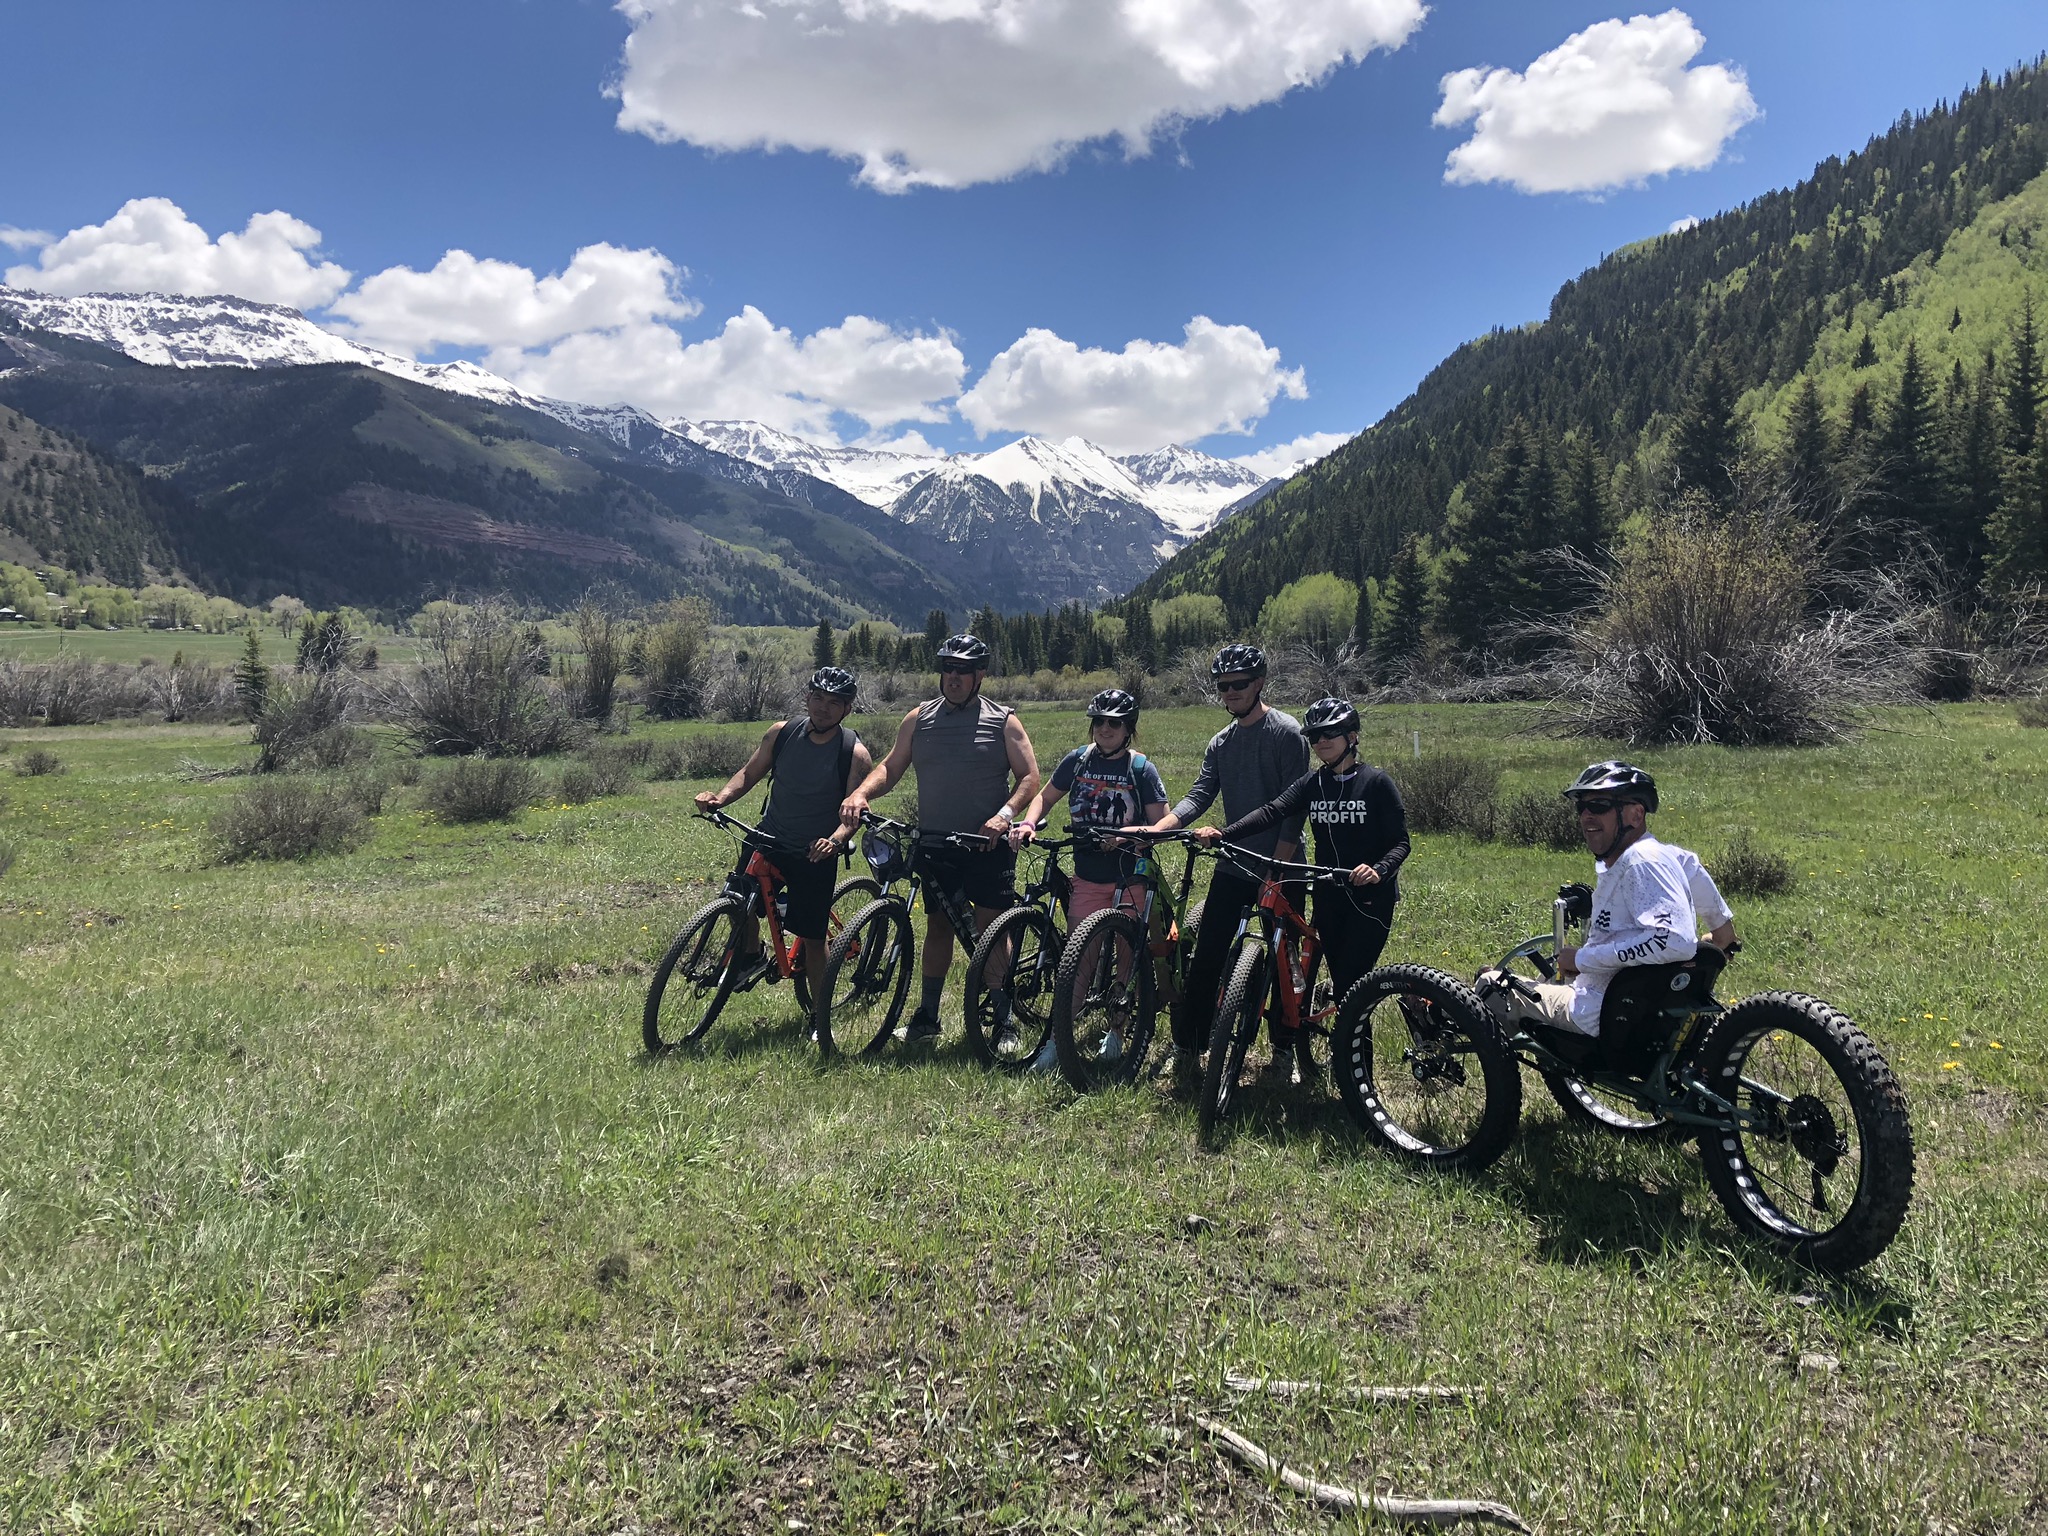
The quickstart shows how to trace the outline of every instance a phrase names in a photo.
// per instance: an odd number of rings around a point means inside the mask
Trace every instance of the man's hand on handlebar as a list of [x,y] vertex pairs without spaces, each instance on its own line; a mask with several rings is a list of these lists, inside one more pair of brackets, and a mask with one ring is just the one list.
[[707,790],[698,792],[693,799],[701,812],[721,808],[725,802],[720,798],[719,792]]
[[828,861],[837,857],[843,850],[843,845],[829,837],[822,837],[815,840],[810,846],[808,853],[809,860],[814,863]]
[[1370,864],[1362,863],[1350,871],[1350,883],[1355,886],[1371,886],[1380,883],[1380,873]]
[[860,825],[862,818],[870,810],[870,803],[866,796],[856,790],[843,800],[839,813],[841,824],[850,830]]
[[1559,973],[1563,975],[1575,974],[1578,969],[1576,962],[1577,946],[1566,946],[1559,949],[1554,957]]
[[1191,841],[1206,849],[1212,849],[1223,843],[1224,835],[1222,829],[1214,827],[1198,827],[1190,830],[1188,834]]

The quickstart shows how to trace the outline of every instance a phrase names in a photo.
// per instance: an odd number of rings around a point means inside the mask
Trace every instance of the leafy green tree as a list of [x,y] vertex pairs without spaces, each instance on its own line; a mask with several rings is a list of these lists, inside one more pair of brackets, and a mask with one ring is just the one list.
[[1327,572],[1308,575],[1277,591],[1262,607],[1258,628],[1270,643],[1305,641],[1321,644],[1333,643],[1349,631],[1359,599],[1359,590],[1353,583]]

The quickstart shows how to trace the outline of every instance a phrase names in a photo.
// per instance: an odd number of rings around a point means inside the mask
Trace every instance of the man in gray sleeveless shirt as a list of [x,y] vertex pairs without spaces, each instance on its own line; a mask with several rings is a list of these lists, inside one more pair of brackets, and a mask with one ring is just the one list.
[[[836,857],[847,846],[838,814],[849,785],[865,778],[872,762],[867,747],[843,725],[859,689],[853,673],[827,666],[814,673],[807,691],[805,715],[770,727],[746,764],[719,790],[700,792],[694,801],[705,809],[727,805],[743,796],[765,775],[773,773],[773,783],[759,824],[774,846],[747,839],[735,873],[741,873],[757,844],[783,876],[787,895],[786,930],[803,941],[803,968],[811,977],[823,977]],[[742,951],[759,950],[758,922],[751,919],[739,937]]]
[[[975,635],[960,633],[939,647],[940,696],[906,713],[892,750],[845,799],[840,818],[846,828],[856,828],[871,799],[889,791],[913,765],[917,772],[919,833],[980,834],[989,840],[988,852],[968,853],[927,841],[916,854],[928,883],[945,888],[972,907],[978,933],[1016,900],[1012,883],[1015,855],[1007,840],[1008,826],[1037,793],[1041,779],[1031,743],[1015,712],[981,696],[988,663],[988,645]],[[955,936],[942,911],[927,902],[921,1000],[905,1031],[905,1044],[930,1043],[940,1034],[939,1009]]]

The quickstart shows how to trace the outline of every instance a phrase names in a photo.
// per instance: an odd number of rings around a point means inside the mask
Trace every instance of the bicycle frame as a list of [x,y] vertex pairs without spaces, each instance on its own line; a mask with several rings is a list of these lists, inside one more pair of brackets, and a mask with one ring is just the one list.
[[[1188,909],[1195,866],[1194,851],[1185,860],[1176,893],[1168,893],[1151,850],[1142,851],[1132,871],[1118,877],[1111,905],[1115,909],[1132,911],[1151,940],[1157,981],[1163,990],[1170,985],[1175,995],[1184,990],[1187,946],[1177,941],[1179,921]],[[1142,903],[1128,904],[1125,897],[1134,884],[1144,891]],[[1162,836],[1158,841],[1187,841],[1183,833]],[[1163,917],[1165,931],[1162,935],[1154,925]],[[1103,838],[1128,834],[1104,833]]]
[[[1287,898],[1282,880],[1269,873],[1263,878],[1255,904],[1240,921],[1230,945],[1233,950],[1249,938],[1268,953],[1271,976],[1265,1010],[1267,1019],[1284,1031],[1305,1030],[1327,1038],[1329,1030],[1324,1021],[1335,1007],[1304,1018],[1303,1004],[1313,984],[1314,966],[1322,951],[1319,935]],[[1303,981],[1297,986],[1293,979],[1297,969]]]
[[[767,920],[771,941],[763,948],[771,955],[782,978],[789,979],[797,975],[803,940],[786,936],[781,921],[781,913],[774,898],[777,889],[787,884],[785,875],[767,856],[765,849],[756,845],[751,851],[739,878],[751,878],[755,885],[743,896],[748,917]],[[718,809],[697,813],[718,825],[739,830],[749,836],[768,840],[768,834]]]

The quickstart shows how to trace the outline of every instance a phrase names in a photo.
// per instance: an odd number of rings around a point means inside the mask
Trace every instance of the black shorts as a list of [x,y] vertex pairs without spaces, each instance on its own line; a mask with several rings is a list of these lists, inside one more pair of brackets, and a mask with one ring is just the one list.
[[[783,922],[786,933],[797,937],[822,940],[826,938],[839,860],[831,859],[814,863],[801,854],[773,847],[762,850],[766,858],[782,875],[787,899]],[[750,842],[742,847],[739,859],[727,887],[739,895],[759,889],[745,873],[747,863],[757,845]]]
[[1006,844],[987,852],[971,852],[939,843],[919,843],[916,853],[917,868],[930,886],[938,887],[971,906],[999,910],[1018,904],[1014,884],[1016,854]]

